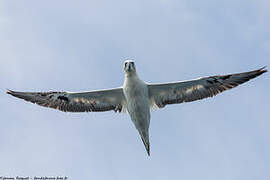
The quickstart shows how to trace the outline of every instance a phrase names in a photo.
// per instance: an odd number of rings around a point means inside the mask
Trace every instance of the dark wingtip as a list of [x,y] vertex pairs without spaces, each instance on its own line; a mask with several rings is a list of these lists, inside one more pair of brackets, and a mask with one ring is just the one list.
[[11,95],[15,92],[9,89],[7,89],[6,93]]
[[263,73],[268,72],[267,68],[266,70],[267,66],[265,66],[259,69],[259,71]]
[[20,93],[12,90],[8,89],[7,89],[6,93],[15,97],[18,97],[18,93]]

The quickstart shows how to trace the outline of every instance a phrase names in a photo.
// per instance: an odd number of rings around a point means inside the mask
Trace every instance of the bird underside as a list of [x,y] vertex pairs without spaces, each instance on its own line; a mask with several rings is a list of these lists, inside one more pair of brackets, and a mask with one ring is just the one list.
[[[257,70],[247,72],[224,75],[210,76],[187,81],[172,82],[159,84],[145,84],[148,91],[146,97],[148,102],[147,107],[151,106],[154,109],[162,108],[170,104],[176,104],[194,101],[214,96],[226,90],[231,89],[252,79],[259,76],[267,71],[266,66]],[[123,87],[110,89],[85,92],[60,92],[56,91],[44,92],[23,92],[8,90],[7,93],[15,97],[46,107],[52,108],[66,112],[101,112],[105,111],[126,112],[128,101],[123,89],[125,85]],[[133,76],[137,76],[134,63],[129,61],[124,66],[127,79]],[[141,136],[143,142],[145,146],[148,155],[150,155],[150,145],[149,138],[147,139]],[[136,100],[137,96],[130,95],[132,96],[128,97],[132,100]],[[148,127],[147,129],[147,136],[148,134]],[[149,123],[150,121],[150,115],[149,117]],[[136,127],[139,131],[141,130]],[[142,111],[141,113],[146,113]]]

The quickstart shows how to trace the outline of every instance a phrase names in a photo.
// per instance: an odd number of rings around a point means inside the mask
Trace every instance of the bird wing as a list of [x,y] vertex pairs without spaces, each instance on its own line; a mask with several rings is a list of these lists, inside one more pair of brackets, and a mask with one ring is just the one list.
[[193,101],[214,96],[217,94],[229,89],[233,88],[258,76],[268,71],[265,66],[263,68],[253,71],[241,73],[225,75],[220,75],[200,78],[198,79],[187,81],[169,83],[161,84],[150,84],[148,85],[150,101],[153,108],[156,107],[161,108],[168,104],[173,104]]
[[42,106],[57,109],[61,111],[68,112],[92,112],[108,111],[113,110],[116,112],[125,112],[125,107],[126,102],[125,97],[123,93],[123,88],[114,88],[116,89],[111,89],[95,91],[74,93],[68,92],[20,92],[9,90],[6,92],[11,95]]

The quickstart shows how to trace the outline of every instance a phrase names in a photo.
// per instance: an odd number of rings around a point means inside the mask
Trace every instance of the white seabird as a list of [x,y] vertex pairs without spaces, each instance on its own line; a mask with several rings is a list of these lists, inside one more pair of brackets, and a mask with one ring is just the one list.
[[268,71],[265,67],[253,71],[235,74],[225,75],[210,76],[187,81],[173,82],[158,84],[150,84],[146,83],[139,78],[136,72],[135,63],[131,59],[124,62],[125,79],[123,87],[118,88],[85,92],[79,92],[75,93],[67,92],[20,92],[9,90],[6,92],[11,95],[42,106],[53,108],[66,112],[96,112],[113,110],[116,112],[124,112],[127,110],[134,124],[140,135],[146,149],[148,155],[150,156],[149,127],[150,123],[150,108],[162,108],[166,105],[193,101],[214,96],[219,93],[237,86]]

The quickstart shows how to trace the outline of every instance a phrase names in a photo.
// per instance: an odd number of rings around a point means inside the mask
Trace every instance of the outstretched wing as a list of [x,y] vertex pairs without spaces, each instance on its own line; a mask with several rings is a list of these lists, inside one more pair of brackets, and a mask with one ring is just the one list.
[[253,71],[235,74],[213,76],[201,78],[193,80],[180,82],[161,84],[148,84],[149,90],[149,94],[151,103],[153,107],[156,106],[161,108],[168,104],[173,104],[193,101],[198,100],[205,98],[214,96],[217,94],[229,89],[233,88],[258,76],[268,71],[264,67],[263,68]]
[[9,90],[6,92],[11,95],[42,106],[47,107],[54,108],[66,112],[89,112],[94,111],[92,112],[108,111],[113,110],[116,112],[125,112],[125,107],[126,101],[123,92],[123,88],[116,88],[114,89],[102,90],[98,91],[84,92],[77,93],[63,92],[20,92]]

